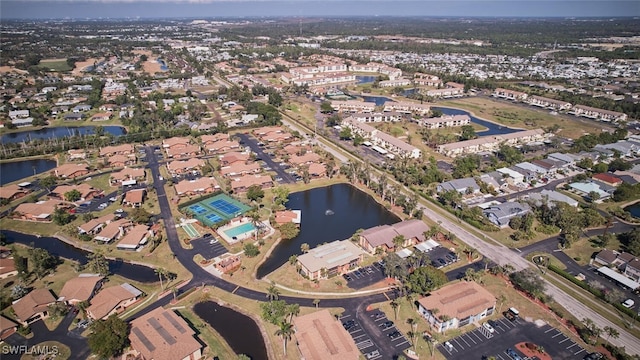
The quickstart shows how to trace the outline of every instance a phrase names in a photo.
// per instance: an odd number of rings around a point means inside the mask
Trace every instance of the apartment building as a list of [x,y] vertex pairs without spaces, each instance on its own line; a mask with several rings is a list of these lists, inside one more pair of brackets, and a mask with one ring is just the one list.
[[480,153],[481,152],[492,152],[498,149],[501,144],[504,144],[512,146],[520,144],[543,141],[546,135],[542,129],[535,129],[516,132],[509,134],[486,136],[470,140],[446,144],[438,145],[438,152],[450,157],[455,157],[460,155]]
[[402,157],[418,158],[422,155],[421,150],[403,141],[376,129],[368,124],[358,122],[350,117],[343,120],[343,125],[348,126],[351,130],[353,132],[360,135],[371,142],[375,145],[383,148],[393,153]]
[[575,105],[571,111],[574,115],[605,122],[613,122],[626,121],[628,117],[626,114],[620,112],[612,111],[590,107],[582,105]]
[[356,113],[349,115],[354,119],[359,122],[369,123],[374,122],[394,122],[401,121],[404,115],[399,112],[395,112],[391,111],[387,112],[386,111],[382,113],[378,112],[372,113]]
[[395,111],[403,113],[414,113],[420,115],[426,115],[431,111],[430,105],[410,102],[386,102],[384,106],[384,111],[386,112],[391,111]]
[[453,127],[460,127],[464,125],[468,125],[472,122],[468,115],[446,115],[446,116],[431,118],[425,118],[418,120],[418,124],[428,129],[435,129]]
[[366,102],[351,100],[346,101],[331,101],[331,105],[334,110],[340,112],[373,112],[375,108],[376,104],[372,102]]
[[526,101],[530,105],[545,108],[550,110],[559,111],[567,111],[572,108],[572,104],[568,102],[548,98],[539,96],[529,96]]
[[526,101],[528,97],[528,93],[501,88],[496,88],[493,93],[494,98],[495,97],[513,101]]

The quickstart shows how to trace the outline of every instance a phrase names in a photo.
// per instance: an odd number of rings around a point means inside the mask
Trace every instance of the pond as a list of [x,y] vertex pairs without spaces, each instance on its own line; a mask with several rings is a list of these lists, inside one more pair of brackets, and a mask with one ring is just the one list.
[[635,202],[637,203],[628,206],[623,209],[625,211],[629,212],[633,217],[640,218],[640,202]]
[[[96,126],[78,126],[76,127],[70,126],[68,127],[46,127],[41,129],[24,131],[10,133],[3,135],[1,139],[2,143],[14,143],[39,139],[47,139],[69,137],[79,135],[93,134]],[[125,135],[126,131],[125,128],[120,126],[103,126],[105,133],[109,133],[115,136]]]
[[193,308],[194,313],[218,332],[236,354],[244,354],[248,356],[253,360],[268,360],[267,350],[261,332],[255,321],[251,318],[230,308],[222,306],[215,302],[211,301],[197,303]]
[[157,61],[160,65],[162,71],[164,71],[168,70],[168,68],[165,61],[163,59],[159,58],[158,57]]
[[300,234],[295,238],[281,241],[257,271],[257,277],[261,278],[274,271],[287,262],[291,255],[301,255],[301,244],[306,243],[312,248],[323,243],[350,238],[359,229],[364,229],[385,224],[392,224],[401,220],[377,202],[370,196],[349,184],[337,184],[332,186],[318,188],[290,194],[286,207],[295,210],[301,210]]
[[361,84],[372,83],[379,77],[377,76],[362,76],[358,75],[356,76],[357,84]]
[[[87,251],[73,246],[62,241],[54,237],[39,237],[8,230],[2,232],[6,237],[7,243],[17,243],[36,248],[41,248],[47,250],[50,254],[85,264],[87,261]],[[119,275],[131,280],[144,283],[152,283],[159,280],[155,273],[154,269],[146,266],[128,263],[120,260],[109,260],[109,268],[112,273]]]
[[390,98],[381,96],[362,96],[363,100],[366,102],[373,102],[377,105],[375,106],[383,106],[386,101],[393,102],[395,101],[391,99]]
[[476,117],[467,111],[459,109],[443,107],[432,107],[432,110],[440,110],[443,114],[448,115],[467,115],[471,118],[471,122],[483,126],[488,129],[484,131],[478,131],[476,135],[482,136],[507,134],[522,131],[522,129],[511,128],[495,123],[482,119]]
[[55,160],[45,159],[33,159],[27,160],[0,163],[0,186],[31,176],[48,171],[56,167],[57,163]]

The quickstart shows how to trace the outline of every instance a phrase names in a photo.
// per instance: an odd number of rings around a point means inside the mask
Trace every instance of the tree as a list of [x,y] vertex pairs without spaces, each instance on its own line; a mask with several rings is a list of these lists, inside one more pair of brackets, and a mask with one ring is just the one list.
[[289,264],[293,266],[296,265],[298,257],[294,254],[289,257]]
[[398,303],[395,299],[390,302],[390,306],[391,306],[394,312],[394,319],[397,320],[397,315],[399,307],[399,301]]
[[614,328],[609,326],[605,326],[603,330],[604,330],[604,332],[607,336],[606,340],[608,344],[609,343],[609,339],[612,338],[616,339],[619,338],[619,332]]
[[440,270],[430,265],[428,265],[416,269],[413,273],[408,276],[408,285],[411,290],[412,291],[419,294],[426,294],[442,286],[448,282],[446,275]]
[[266,321],[272,324],[276,325],[284,321],[287,314],[287,304],[282,300],[271,300],[273,301],[264,302],[260,303],[261,313],[261,317]]
[[462,141],[474,139],[477,137],[475,130],[472,125],[462,125],[461,130],[460,141]]
[[93,273],[97,273],[103,276],[106,276],[110,274],[109,267],[109,262],[101,252],[97,251],[97,252],[90,253],[87,257],[88,261],[85,267]]
[[273,189],[274,199],[274,203],[278,206],[284,206],[284,205],[288,200],[289,193],[289,189],[281,186],[280,186]]
[[39,248],[34,248],[29,250],[29,263],[32,268],[32,271],[36,276],[39,279],[43,277],[55,269],[59,262],[58,258],[50,254],[47,250]]
[[287,222],[279,226],[279,230],[281,235],[281,238],[284,240],[292,239],[296,237],[299,233],[299,231],[300,231],[296,223],[291,222]]
[[394,249],[398,250],[399,249],[402,247],[406,239],[405,239],[404,235],[400,235],[402,234],[395,236],[392,240],[394,245]]
[[148,224],[151,219],[152,215],[147,211],[143,208],[139,207],[138,208],[134,208],[130,211],[129,216],[130,219],[134,222],[140,224]]
[[312,302],[313,305],[317,308],[318,308],[320,301],[320,299],[314,299]]
[[39,185],[43,188],[50,192],[52,188],[56,186],[57,182],[57,177],[56,177],[52,175],[46,177],[39,180]]
[[167,270],[163,268],[155,268],[154,271],[158,276],[160,281],[162,291],[163,289],[164,291],[163,279],[167,274]]
[[296,303],[292,304],[289,304],[287,307],[287,312],[289,316],[289,322],[292,322],[294,316],[298,316],[300,312],[300,305]]
[[339,138],[342,140],[348,140],[353,138],[353,135],[351,130],[348,126],[344,126],[339,133]]
[[333,107],[332,107],[330,102],[326,101],[323,101],[320,105],[320,112],[323,113],[330,113],[334,111]]
[[17,254],[16,253],[16,252],[12,250],[14,266],[15,270],[18,272],[18,276],[19,278],[24,280],[28,274],[27,259]]
[[75,216],[74,215],[69,213],[65,210],[61,208],[56,207],[52,216],[52,219],[55,224],[61,226],[68,224],[74,220]]
[[95,354],[101,358],[111,358],[120,355],[125,348],[129,345],[128,336],[128,324],[115,314],[109,317],[105,320],[99,320],[91,324],[92,333],[88,337],[89,346],[93,354]]
[[280,293],[279,289],[272,283],[267,289],[267,293],[266,297],[271,301],[276,300],[278,300]]
[[282,322],[281,322],[278,329],[276,330],[275,335],[282,337],[283,341],[284,355],[286,358],[286,353],[287,341],[291,339],[294,332],[293,325],[288,322],[284,321]]
[[251,258],[257,256],[260,252],[259,248],[255,245],[250,243],[244,245],[243,249],[246,256]]
[[260,202],[264,196],[265,195],[264,191],[260,186],[256,185],[253,185],[248,188],[247,193],[247,198],[252,201]]
[[310,248],[309,244],[305,243],[303,243],[300,248],[302,253],[307,253],[310,249]]
[[66,201],[73,202],[77,201],[81,199],[82,195],[77,189],[74,189],[64,193],[64,197]]
[[544,296],[545,284],[543,280],[539,277],[535,270],[531,269],[525,269],[520,271],[511,273],[510,276],[511,281],[516,287],[529,294],[533,297],[541,300]]
[[17,300],[28,294],[29,290],[24,286],[20,284],[15,284],[11,289],[11,297],[15,300]]

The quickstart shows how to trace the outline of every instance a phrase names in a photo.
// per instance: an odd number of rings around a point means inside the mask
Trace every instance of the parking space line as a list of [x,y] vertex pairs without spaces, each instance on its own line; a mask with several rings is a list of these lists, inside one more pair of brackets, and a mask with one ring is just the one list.
[[577,355],[582,352],[586,350],[585,349],[581,347],[579,351],[573,354],[576,355]]
[[358,332],[364,331],[363,330],[359,328],[359,329],[354,330],[356,331],[350,332],[351,336],[352,335]]
[[578,344],[574,343],[565,349],[567,349],[567,350],[577,345]]
[[397,347],[401,346],[407,343],[409,343],[406,339],[405,341],[394,346]]
[[471,345],[461,336],[458,338],[463,341],[467,346],[471,347]]
[[479,339],[482,343],[483,339],[479,337],[476,333],[476,331],[472,331],[471,333],[475,335],[478,339],[478,341]]
[[555,335],[551,337],[554,338],[558,336],[562,335],[562,332],[558,331],[559,332]]
[[375,321],[373,322],[383,321],[388,319],[386,317],[382,317],[378,319],[373,320]]
[[500,354],[496,355],[496,358],[497,356],[500,360],[504,360],[501,356]]
[[[461,345],[459,341],[458,342],[457,338],[453,338],[455,339],[452,339],[452,341],[455,341],[462,350],[463,348],[464,350],[465,346]],[[467,346],[469,346],[470,347],[468,343]]]
[[544,332],[547,333],[554,330],[554,328],[552,327],[548,330]]
[[558,343],[560,344],[570,339],[568,337],[563,340]]
[[340,317],[341,320],[345,318],[352,316],[348,314],[346,315],[344,315]]
[[467,333],[468,334],[465,334],[462,336],[466,335],[469,339],[471,341],[475,344],[477,344],[473,338]]
[[391,300],[387,294],[386,292],[382,294],[384,294],[384,296],[388,299],[386,300]]
[[240,286],[236,286],[236,287],[231,293],[233,294],[238,290]]

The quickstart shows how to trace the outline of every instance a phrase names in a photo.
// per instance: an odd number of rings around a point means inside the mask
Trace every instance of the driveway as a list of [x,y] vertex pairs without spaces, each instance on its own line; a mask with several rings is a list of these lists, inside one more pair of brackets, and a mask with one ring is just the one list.
[[255,138],[251,137],[247,134],[235,134],[240,139],[244,146],[248,147],[256,154],[258,158],[265,162],[267,166],[271,168],[271,172],[272,171],[276,172],[277,176],[282,179],[280,182],[282,184],[293,184],[296,182],[294,177],[286,171],[286,169],[274,161],[272,157],[265,153],[263,147],[259,146],[258,142]]
[[13,352],[10,347],[2,347],[0,351],[0,358],[7,360],[20,359],[24,353],[25,349],[30,349],[31,347],[46,341],[56,341],[69,347],[71,351],[70,359],[87,359],[90,354],[90,350],[88,346],[87,339],[67,330],[73,321],[76,315],[74,312],[70,311],[56,329],[50,331],[46,326],[43,321],[38,321],[30,325],[30,327],[34,336],[30,339],[25,338],[16,332],[4,341],[9,345],[14,346],[26,346],[20,354],[20,351]]

